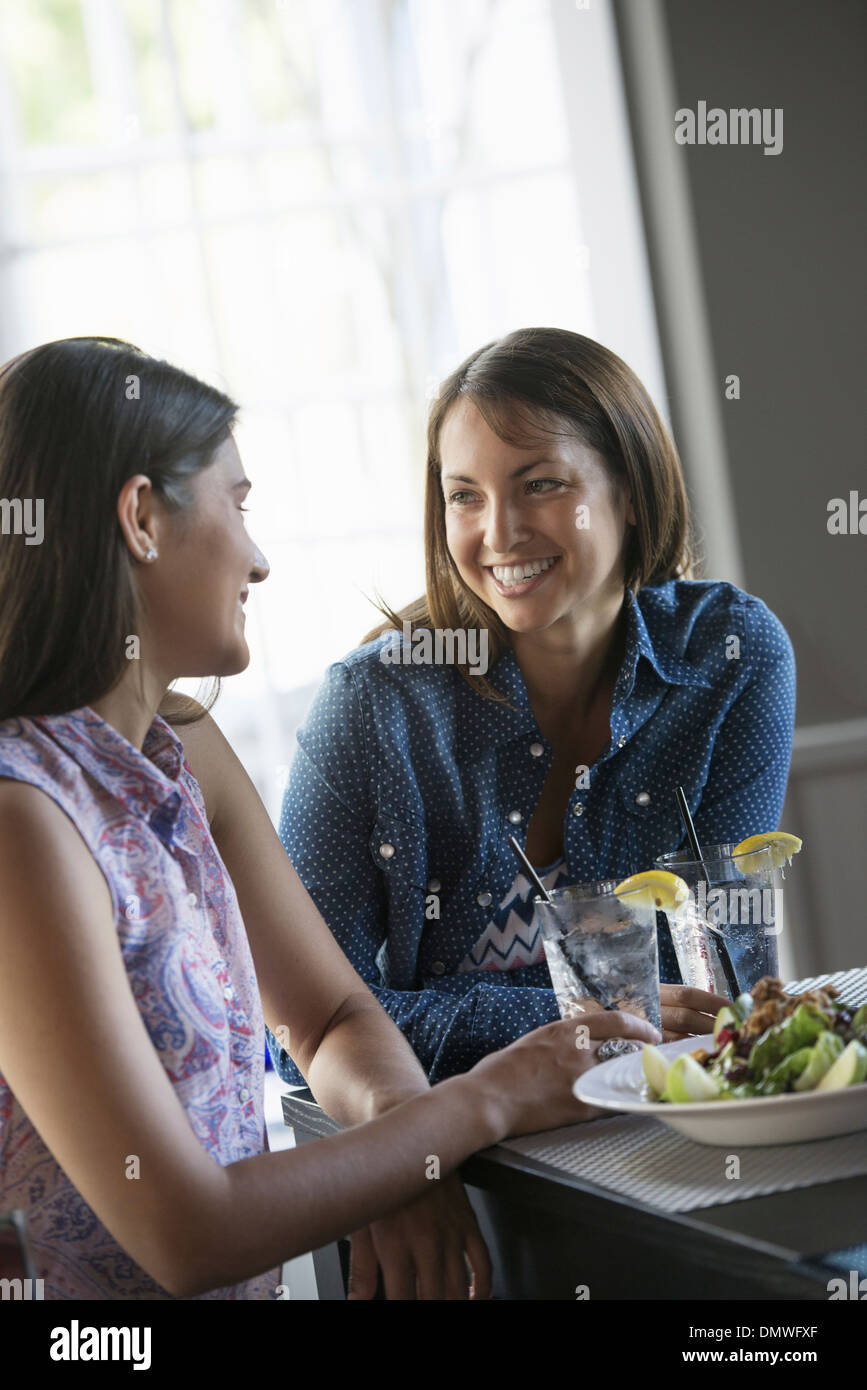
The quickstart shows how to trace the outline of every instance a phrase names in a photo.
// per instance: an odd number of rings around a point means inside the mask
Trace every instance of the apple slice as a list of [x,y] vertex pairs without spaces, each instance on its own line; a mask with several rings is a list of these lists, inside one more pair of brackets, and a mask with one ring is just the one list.
[[658,1049],[652,1045],[644,1045],[642,1062],[644,1075],[650,1090],[656,1098],[662,1095],[666,1088],[666,1082],[669,1070],[669,1064]]
[[697,1102],[713,1100],[720,1096],[720,1088],[712,1076],[688,1053],[683,1053],[676,1058],[669,1069],[667,1080],[667,1092],[673,1102]]
[[858,1040],[852,1040],[814,1088],[817,1091],[836,1089],[859,1083],[867,1077],[867,1049]]

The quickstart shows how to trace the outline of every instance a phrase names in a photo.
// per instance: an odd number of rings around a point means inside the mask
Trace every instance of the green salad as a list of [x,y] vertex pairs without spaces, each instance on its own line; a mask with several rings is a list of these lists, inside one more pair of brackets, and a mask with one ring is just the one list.
[[743,994],[719,1011],[714,1027],[712,1052],[702,1048],[679,1055],[670,1065],[657,1047],[646,1045],[643,1050],[643,1069],[651,1100],[676,1103],[761,1097],[809,1091],[826,1091],[858,1084],[867,1080],[867,1004],[857,1008],[840,1003],[834,986],[825,986],[793,996],[785,993],[781,980],[764,976],[749,994]]

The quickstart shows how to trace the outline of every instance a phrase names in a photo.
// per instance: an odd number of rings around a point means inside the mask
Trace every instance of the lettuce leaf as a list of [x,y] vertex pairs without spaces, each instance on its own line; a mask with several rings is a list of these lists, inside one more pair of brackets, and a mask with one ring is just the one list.
[[801,1003],[782,1023],[773,1025],[762,1034],[752,1048],[748,1064],[750,1078],[758,1078],[775,1068],[780,1061],[807,1045],[812,1045],[820,1034],[827,1030],[827,1020],[822,1012],[815,1006]]
[[771,1095],[783,1093],[789,1089],[790,1083],[796,1081],[807,1068],[814,1052],[814,1047],[808,1046],[799,1049],[781,1060],[757,1085],[757,1092],[762,1095]]

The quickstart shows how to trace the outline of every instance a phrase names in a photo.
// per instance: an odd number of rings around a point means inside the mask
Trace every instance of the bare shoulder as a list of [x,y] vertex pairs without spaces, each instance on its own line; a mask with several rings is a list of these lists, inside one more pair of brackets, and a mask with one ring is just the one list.
[[48,792],[29,782],[15,778],[0,776],[0,815],[3,819],[4,829],[11,830],[18,817],[30,832],[39,827],[58,834],[64,826],[73,824],[65,812]]
[[99,894],[112,917],[114,908],[108,884],[89,847],[72,819],[48,792],[30,783],[12,778],[0,777],[0,863],[5,857],[9,869],[16,865],[34,879],[44,879],[47,867],[62,861],[74,874],[75,879],[92,898]]

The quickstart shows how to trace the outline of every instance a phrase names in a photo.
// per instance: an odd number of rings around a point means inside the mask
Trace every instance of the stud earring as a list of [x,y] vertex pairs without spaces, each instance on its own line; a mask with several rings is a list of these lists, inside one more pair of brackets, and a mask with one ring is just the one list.
[[157,558],[157,552],[151,545],[143,558],[147,561]]

